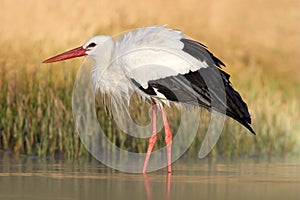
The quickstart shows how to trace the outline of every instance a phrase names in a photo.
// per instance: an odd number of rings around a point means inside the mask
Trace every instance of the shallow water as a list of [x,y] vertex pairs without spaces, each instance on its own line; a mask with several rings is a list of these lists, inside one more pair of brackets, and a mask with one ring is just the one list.
[[60,160],[51,160],[36,158],[30,158],[26,157],[17,159],[6,153],[0,156],[0,199],[46,199],[57,200],[80,199],[120,199],[124,200],[131,199],[241,199],[245,200],[262,199],[266,200],[270,199],[274,200],[279,199],[300,199],[300,157],[282,158],[260,159],[256,158],[229,160],[207,158],[202,160],[194,159],[181,159],[173,164],[173,174],[167,176],[166,169],[151,173],[145,176],[141,174],[131,174],[119,172],[102,165],[96,161],[81,160],[72,162]]

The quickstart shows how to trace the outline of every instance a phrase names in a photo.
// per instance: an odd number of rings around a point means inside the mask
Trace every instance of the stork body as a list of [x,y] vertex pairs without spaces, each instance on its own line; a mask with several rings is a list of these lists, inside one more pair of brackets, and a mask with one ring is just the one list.
[[[167,146],[167,156],[168,172],[171,172],[171,153],[172,135],[164,108],[164,105],[173,102],[182,104],[188,106],[199,106],[210,110],[212,109],[227,115],[240,123],[247,128],[251,133],[256,134],[251,127],[251,120],[246,103],[242,99],[238,92],[234,90],[229,80],[230,75],[223,71],[221,67],[226,65],[216,57],[202,44],[190,39],[187,39],[181,31],[167,28],[164,26],[154,26],[150,27],[143,27],[127,33],[119,40],[115,40],[109,36],[96,36],[90,39],[80,47],[74,49],[53,57],[44,61],[46,63],[59,61],[81,56],[86,56],[94,59],[94,66],[91,73],[92,78],[95,89],[103,94],[110,95],[117,102],[121,99],[130,100],[130,94],[134,91],[146,101],[152,103],[152,135],[149,139],[149,144],[144,164],[142,171],[145,173],[152,150],[157,138],[156,127],[156,121],[157,107],[161,112],[165,130],[165,139]],[[211,93],[206,80],[209,80],[210,86],[218,90],[220,86],[217,79],[220,78],[226,99],[225,103],[219,96],[217,92]],[[212,98],[214,98],[216,103],[212,105]]]

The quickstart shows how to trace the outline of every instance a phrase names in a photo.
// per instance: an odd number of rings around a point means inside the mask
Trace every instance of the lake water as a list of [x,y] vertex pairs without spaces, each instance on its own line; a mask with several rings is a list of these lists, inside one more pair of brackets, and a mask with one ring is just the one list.
[[10,154],[6,153],[2,153],[0,157],[0,199],[6,200],[15,199],[29,200],[30,199],[57,200],[82,199],[86,200],[101,199],[120,199],[124,200],[139,199],[184,199],[188,200],[193,199],[241,199],[246,200],[261,199],[265,200],[300,199],[300,158],[299,156],[264,159],[253,158],[228,160],[223,159],[207,158],[201,160],[197,159],[180,159],[173,164],[173,173],[167,176],[166,169],[150,173],[145,176],[141,174],[129,174],[116,171],[105,166],[94,160],[84,160],[70,161],[23,157],[15,158]]

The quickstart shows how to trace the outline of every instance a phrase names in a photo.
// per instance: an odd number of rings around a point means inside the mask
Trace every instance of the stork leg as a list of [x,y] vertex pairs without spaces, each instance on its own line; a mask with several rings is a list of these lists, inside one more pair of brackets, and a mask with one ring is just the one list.
[[152,150],[155,144],[157,139],[156,126],[157,115],[156,112],[156,104],[153,104],[152,107],[152,135],[149,139],[147,152],[146,155],[142,171],[145,175],[146,171],[150,157]]
[[172,138],[172,133],[170,129],[166,114],[164,109],[162,105],[161,110],[164,125],[165,133],[165,139],[167,151],[167,166],[168,164],[167,169],[168,173],[171,173],[171,154]]

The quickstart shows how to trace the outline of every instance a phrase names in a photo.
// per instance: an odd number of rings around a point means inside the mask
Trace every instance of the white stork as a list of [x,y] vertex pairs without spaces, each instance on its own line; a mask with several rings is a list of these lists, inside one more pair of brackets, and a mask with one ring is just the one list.
[[[247,106],[237,91],[234,90],[229,80],[230,75],[223,71],[220,67],[225,66],[223,62],[216,57],[208,50],[206,46],[196,41],[189,39],[180,31],[167,28],[164,26],[153,26],[149,27],[143,27],[127,33],[120,39],[116,41],[110,36],[94,36],[81,46],[43,61],[43,63],[48,63],[65,60],[76,57],[85,56],[94,59],[94,65],[91,74],[95,89],[116,99],[124,98],[129,99],[132,90],[137,90],[137,94],[142,97],[145,101],[152,103],[152,131],[153,135],[149,138],[149,143],[142,171],[145,173],[153,147],[157,139],[156,126],[156,109],[160,107],[165,131],[165,140],[167,147],[167,156],[168,172],[171,173],[171,152],[172,134],[170,129],[165,111],[163,106],[172,102],[183,104],[203,107],[209,110],[214,110],[223,113],[237,121],[247,128],[251,132],[255,134],[254,130],[250,127],[251,119]],[[222,111],[221,107],[224,102],[219,100],[218,93],[211,94],[205,80],[209,80],[217,90],[220,85],[214,82],[218,76],[221,77],[224,93],[226,97],[225,108],[225,112]],[[211,104],[213,95],[217,100],[215,105]],[[160,66],[167,66],[172,70],[163,70]],[[148,67],[143,67],[142,70],[135,70],[140,66],[150,66]]]

